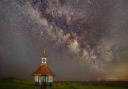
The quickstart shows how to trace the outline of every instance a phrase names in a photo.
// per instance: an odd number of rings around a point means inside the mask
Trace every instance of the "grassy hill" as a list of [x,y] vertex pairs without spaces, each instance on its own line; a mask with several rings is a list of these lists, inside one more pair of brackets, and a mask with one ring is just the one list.
[[34,82],[33,81],[25,80],[17,78],[3,78],[5,79],[1,79],[0,82],[0,89],[38,89],[37,86],[34,86]]
[[[119,84],[116,85],[118,86],[114,85],[114,86],[110,84],[108,85],[100,83],[102,84],[87,83],[85,82],[86,83],[82,82],[81,83],[79,82],[74,83],[76,82],[57,82],[55,83],[54,84],[52,88],[47,88],[50,89],[128,89],[128,87],[126,86],[119,86]],[[40,89],[40,88],[39,86],[35,86],[33,81],[20,79],[16,78],[3,78],[5,79],[1,79],[0,82],[0,89]]]

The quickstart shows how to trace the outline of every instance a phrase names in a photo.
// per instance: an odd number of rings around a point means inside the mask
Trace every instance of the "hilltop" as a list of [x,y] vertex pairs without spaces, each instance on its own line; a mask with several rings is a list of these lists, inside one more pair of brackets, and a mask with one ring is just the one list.
[[[128,87],[128,86],[124,86],[124,85],[122,87],[122,83],[123,84],[127,84],[128,82],[122,82],[118,83],[120,82],[116,82],[112,81],[114,82],[109,82],[109,83],[108,85],[106,81],[106,83],[102,81],[103,82],[95,82],[97,81],[93,82],[95,81],[91,82],[73,82],[69,81],[68,83],[68,81],[64,82],[60,81],[62,82],[55,82],[52,88],[48,88],[51,89],[127,89]],[[34,81],[30,80],[26,80],[21,78],[17,78],[9,77],[11,78],[6,78],[0,79],[0,89],[40,89],[40,88],[39,86],[35,86],[34,83]]]

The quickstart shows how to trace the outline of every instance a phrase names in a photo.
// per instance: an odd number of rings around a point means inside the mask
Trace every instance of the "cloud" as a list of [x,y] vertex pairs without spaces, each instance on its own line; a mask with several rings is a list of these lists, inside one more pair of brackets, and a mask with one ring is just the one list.
[[119,80],[117,81],[122,80],[124,81],[125,79],[127,82],[128,78],[128,69],[127,71],[128,67],[127,64],[118,64],[120,65],[116,65],[110,68],[106,74],[101,76],[102,77],[100,77],[96,79],[103,80]]

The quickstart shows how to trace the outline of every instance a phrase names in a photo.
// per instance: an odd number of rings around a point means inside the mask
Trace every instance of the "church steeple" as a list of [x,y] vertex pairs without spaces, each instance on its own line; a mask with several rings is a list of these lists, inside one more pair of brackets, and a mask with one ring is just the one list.
[[53,77],[54,75],[50,68],[48,67],[47,60],[47,55],[45,50],[41,51],[41,56],[40,54],[41,60],[41,64],[37,69],[35,72],[34,71],[32,75],[35,77],[35,83],[36,85],[40,85],[42,87],[40,88],[45,88],[47,86],[51,87],[53,82]]
[[45,50],[43,50],[41,54],[41,58],[42,64],[46,64],[47,62],[47,55]]

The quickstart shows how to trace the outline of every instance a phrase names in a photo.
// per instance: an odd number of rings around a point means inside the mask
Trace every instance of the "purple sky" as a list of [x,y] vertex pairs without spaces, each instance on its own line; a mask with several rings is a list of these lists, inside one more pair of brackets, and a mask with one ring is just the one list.
[[41,60],[40,55],[41,51],[45,49],[48,55],[48,59],[47,62],[50,68],[52,69],[56,76],[55,77],[56,80],[96,80],[102,78],[109,78],[114,77],[123,78],[128,78],[128,64],[127,66],[128,60],[128,28],[128,17],[127,19],[128,13],[128,0],[1,0],[0,3],[0,75],[3,77],[7,77],[11,76],[22,77],[32,79],[31,73],[41,64]]

